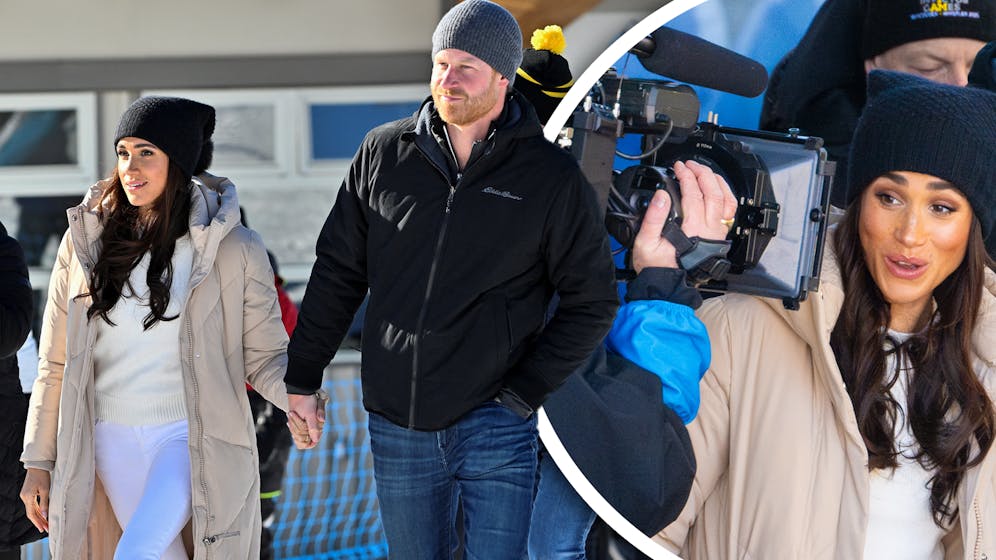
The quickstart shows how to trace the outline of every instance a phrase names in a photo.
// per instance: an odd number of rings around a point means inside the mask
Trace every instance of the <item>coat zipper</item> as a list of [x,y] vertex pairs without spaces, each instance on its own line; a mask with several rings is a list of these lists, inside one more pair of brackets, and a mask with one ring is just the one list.
[[[202,273],[200,277],[188,290],[183,310],[183,318],[188,344],[187,360],[189,365],[189,374],[193,396],[193,413],[197,431],[195,439],[198,452],[198,469],[200,486],[204,500],[204,509],[208,516],[204,521],[203,535],[208,533],[207,525],[211,510],[208,501],[208,489],[205,479],[205,466],[203,444],[203,421],[201,415],[199,403],[199,387],[195,370],[194,353],[194,338],[187,308],[194,292],[208,275]],[[214,542],[219,538],[232,535],[229,533],[223,533],[218,535],[203,537],[201,542],[206,545]],[[206,547],[205,558],[210,558],[212,554],[210,548]],[[193,518],[195,509],[192,507],[191,513]],[[189,419],[188,421],[188,443],[189,441]],[[198,530],[195,522],[194,531]]]
[[[208,489],[205,480],[205,468],[203,456],[203,423],[200,415],[199,398],[199,388],[194,369],[193,347],[194,341],[188,313],[184,313],[184,323],[186,330],[188,345],[187,359],[189,364],[193,398],[193,409],[196,428],[197,432],[195,438],[198,455],[198,465],[199,481],[204,501],[205,512],[210,512],[208,501]],[[213,543],[212,537],[206,537],[201,541],[205,544]],[[206,559],[211,557],[211,549],[206,547]],[[204,533],[208,533],[207,528],[208,519],[204,519]],[[189,291],[187,301],[189,302],[193,289]]]
[[983,531],[983,527],[981,515],[978,504],[977,498],[973,500],[973,509],[976,525],[977,532],[975,542],[973,558],[976,560],[985,560],[981,553],[981,547]]
[[219,540],[226,538],[240,535],[242,531],[232,531],[205,537],[201,540],[204,545],[213,544]]
[[[83,371],[91,371],[91,377],[93,372],[92,357],[92,344],[95,337],[95,332],[92,328],[87,330],[87,349],[85,350]],[[80,424],[77,423],[69,455],[71,457],[77,457],[80,443]],[[86,394],[86,390],[81,387],[77,402],[77,415],[82,414]],[[68,502],[65,498],[65,493],[63,493],[63,518],[64,522],[69,519],[68,512]],[[91,479],[91,493],[95,485],[95,481]],[[82,528],[83,535],[87,532],[85,523]],[[92,477],[96,478],[95,470]],[[90,387],[88,382],[85,387]],[[96,460],[94,455],[94,461]]]
[[[186,333],[188,345],[188,351],[186,357],[189,367],[189,376],[192,388],[193,400],[193,414],[197,431],[195,439],[198,453],[198,463],[199,483],[204,499],[204,510],[208,517],[203,521],[204,525],[203,534],[209,533],[207,525],[211,510],[208,499],[208,488],[205,478],[205,467],[203,443],[203,421],[201,415],[199,403],[199,387],[197,379],[194,357],[194,339],[188,309],[194,292],[209,275],[203,268],[204,262],[199,262],[200,266],[190,272],[192,280],[196,272],[201,276],[189,286],[182,312],[182,318]],[[203,545],[211,544],[222,538],[237,535],[241,532],[237,531],[203,537],[201,541]],[[212,558],[212,549],[205,545],[205,559]],[[191,512],[193,521],[195,510],[192,503]],[[198,524],[193,522],[193,529],[196,533]],[[189,443],[189,422],[188,418],[188,445]],[[198,256],[195,249],[195,263]]]
[[[418,376],[421,335],[433,286],[440,253],[442,248],[448,223],[453,200],[462,174],[458,173],[456,183],[451,183],[448,174],[442,169],[415,143],[416,147],[445,180],[450,191],[447,198],[441,227],[437,238],[423,300],[416,323],[413,345],[412,367],[410,385],[408,429],[414,429],[416,413],[417,380]],[[449,145],[453,161],[457,161],[451,145]]]
[[408,429],[414,429],[415,425],[417,380],[419,367],[419,360],[421,336],[438,265],[439,257],[443,245],[450,215],[452,202],[456,191],[456,185],[449,185],[449,194],[447,198],[443,220],[437,240],[430,269],[423,301],[416,324],[415,339],[413,346],[412,372],[410,388],[410,399]]
[[[84,282],[89,292],[90,286],[90,269],[92,260],[89,251],[89,245],[85,227],[83,223],[83,208],[77,208],[74,222],[78,223],[78,230],[82,238],[82,246],[84,259],[76,258],[84,266]],[[93,375],[92,356],[92,348],[96,333],[94,329],[87,329],[87,337],[83,371],[89,371]],[[77,415],[82,414],[86,391],[89,383],[81,385],[76,406]],[[69,452],[71,457],[77,457],[80,443],[79,432],[75,432]],[[63,495],[63,520],[68,520],[68,504]],[[82,529],[85,535],[86,531],[85,524]],[[80,428],[78,422],[76,428]]]
[[[451,183],[448,173],[439,166],[417,143],[413,142],[416,148],[440,174],[446,182],[449,188],[449,192],[446,202],[442,223],[434,251],[422,304],[417,321],[414,335],[408,425],[408,429],[414,429],[416,414],[416,395],[419,366],[419,359],[422,333],[435,278],[451,212],[453,200],[457,189],[462,179],[470,168],[489,154],[490,149],[481,156],[462,173],[458,172],[455,183]],[[444,125],[443,129],[447,140],[447,144],[454,163],[458,162],[447,132]],[[484,141],[491,142],[495,135],[496,131],[492,130]]]

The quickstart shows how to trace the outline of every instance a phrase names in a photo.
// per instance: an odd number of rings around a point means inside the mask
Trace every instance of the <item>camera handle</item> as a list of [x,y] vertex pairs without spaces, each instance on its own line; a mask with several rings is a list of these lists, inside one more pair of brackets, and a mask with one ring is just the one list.
[[690,280],[696,285],[711,280],[723,280],[731,267],[731,262],[725,258],[731,246],[731,242],[727,240],[715,240],[703,239],[697,236],[688,238],[675,220],[667,222],[660,235],[669,241],[675,248],[680,267],[686,271]]

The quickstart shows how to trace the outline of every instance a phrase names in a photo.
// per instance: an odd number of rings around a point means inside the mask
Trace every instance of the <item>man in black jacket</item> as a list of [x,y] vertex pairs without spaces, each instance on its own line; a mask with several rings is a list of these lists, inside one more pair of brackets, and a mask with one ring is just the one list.
[[[433,34],[432,96],[414,117],[382,125],[368,134],[355,157],[317,243],[317,258],[288,351],[287,383],[292,414],[309,422],[311,446],[320,438],[319,412],[313,394],[368,288],[370,296],[362,334],[364,407],[370,412],[370,432],[379,502],[391,558],[445,558],[451,554],[458,499],[463,504],[467,557],[504,559],[524,557],[536,468],[535,410],[596,347],[611,325],[617,303],[610,252],[593,193],[572,156],[545,140],[533,108],[510,88],[521,59],[521,33],[512,15],[488,0],[467,0],[446,13]],[[554,291],[560,298],[556,313],[545,323],[546,308]]]

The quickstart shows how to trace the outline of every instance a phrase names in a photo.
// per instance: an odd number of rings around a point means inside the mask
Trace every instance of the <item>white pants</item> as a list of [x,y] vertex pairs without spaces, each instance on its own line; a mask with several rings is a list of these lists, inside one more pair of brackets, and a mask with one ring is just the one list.
[[134,426],[98,421],[95,433],[96,455],[96,468],[123,534],[114,556],[114,560],[184,560],[188,558],[179,534],[191,516],[191,491],[190,462],[188,448],[188,422],[183,420],[167,424]]

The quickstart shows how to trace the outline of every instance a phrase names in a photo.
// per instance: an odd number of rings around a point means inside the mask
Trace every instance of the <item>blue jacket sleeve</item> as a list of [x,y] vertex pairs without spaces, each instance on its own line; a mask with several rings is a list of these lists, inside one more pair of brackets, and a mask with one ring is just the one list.
[[[616,353],[659,376],[663,383],[662,400],[687,424],[695,418],[700,403],[699,382],[710,363],[711,351],[708,335],[704,325],[696,316],[692,306],[667,300],[691,303],[682,289],[660,290],[664,277],[673,274],[662,269],[646,269],[630,284],[625,303],[620,308],[605,343],[607,350]],[[684,285],[679,276],[677,285]]]

